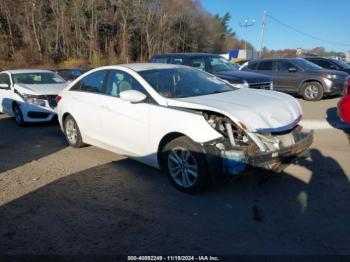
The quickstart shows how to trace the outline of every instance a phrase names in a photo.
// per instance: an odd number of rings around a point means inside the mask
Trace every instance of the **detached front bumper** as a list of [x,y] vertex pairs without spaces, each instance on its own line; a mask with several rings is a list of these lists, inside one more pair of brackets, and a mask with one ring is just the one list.
[[213,145],[205,147],[207,159],[211,173],[217,174],[219,170],[231,175],[239,175],[252,168],[260,168],[266,170],[270,170],[277,173],[282,171],[287,166],[296,159],[308,155],[310,146],[312,145],[313,139],[313,130],[308,133],[299,132],[294,136],[295,142],[292,146],[280,148],[279,150],[264,152],[258,152],[251,155],[248,155],[246,150],[220,150]]
[[302,156],[306,156],[313,141],[313,130],[308,133],[299,133],[300,139],[296,143],[288,147],[282,148],[278,150],[270,152],[264,152],[258,153],[253,156],[247,158],[247,163],[249,166],[258,167],[271,170],[275,172],[279,172],[283,170],[283,168],[286,164],[290,163],[297,158]]

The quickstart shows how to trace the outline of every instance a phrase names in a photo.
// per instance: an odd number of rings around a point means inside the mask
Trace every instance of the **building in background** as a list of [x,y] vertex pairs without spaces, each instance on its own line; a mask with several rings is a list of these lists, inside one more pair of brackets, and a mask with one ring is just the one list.
[[346,54],[346,59],[345,57],[346,61],[346,62],[350,62],[350,51],[347,51]]
[[257,52],[253,50],[237,49],[232,49],[234,50],[230,50],[229,53],[223,54],[220,55],[233,62],[238,62],[244,60],[250,60],[258,58],[258,52]]

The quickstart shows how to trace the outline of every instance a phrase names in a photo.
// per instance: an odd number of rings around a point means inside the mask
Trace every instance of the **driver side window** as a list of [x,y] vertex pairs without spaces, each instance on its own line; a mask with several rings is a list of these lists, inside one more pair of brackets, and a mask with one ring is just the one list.
[[119,97],[120,93],[124,91],[131,90],[136,90],[146,95],[148,95],[146,91],[143,87],[138,81],[128,74],[122,71],[116,70],[112,70],[108,73],[106,89],[106,94],[109,95],[116,97]]

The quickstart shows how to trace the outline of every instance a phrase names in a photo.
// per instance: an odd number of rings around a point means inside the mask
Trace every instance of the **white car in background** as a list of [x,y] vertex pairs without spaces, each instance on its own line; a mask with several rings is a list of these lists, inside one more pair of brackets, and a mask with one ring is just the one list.
[[81,147],[86,143],[125,155],[152,166],[164,169],[175,187],[186,192],[195,192],[203,189],[214,178],[224,173],[235,175],[243,173],[250,167],[257,167],[278,172],[283,169],[283,164],[307,153],[313,138],[312,132],[304,133],[298,124],[302,115],[301,107],[294,97],[278,92],[244,88],[238,89],[214,76],[205,72],[185,66],[165,64],[129,64],[97,68],[83,75],[71,83],[57,98],[58,103],[57,110],[59,122],[69,144],[74,147]]
[[57,94],[65,88],[68,83],[56,73],[46,70],[9,70],[0,72],[0,112],[7,114],[14,117],[18,125],[22,126],[29,122],[42,122],[51,121],[55,115],[56,99]]

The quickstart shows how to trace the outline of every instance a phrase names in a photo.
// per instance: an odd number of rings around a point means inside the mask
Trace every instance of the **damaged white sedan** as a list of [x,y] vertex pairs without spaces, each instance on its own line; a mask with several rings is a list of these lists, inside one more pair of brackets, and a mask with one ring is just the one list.
[[57,94],[65,88],[68,83],[58,75],[51,71],[45,70],[8,70],[0,73],[0,112],[5,113],[11,116],[14,116],[16,121],[19,126],[22,126],[29,122],[42,122],[51,121],[55,115],[56,99]]
[[125,155],[152,166],[164,169],[175,187],[186,192],[194,192],[202,190],[214,179],[224,174],[239,175],[251,168],[261,168],[278,172],[295,158],[306,155],[313,139],[313,132],[303,132],[298,124],[302,116],[302,110],[296,99],[283,93],[245,88],[238,89],[212,75],[199,70],[183,66],[158,64],[129,64],[116,66],[103,67],[90,71],[77,79],[59,94],[57,110],[59,121],[70,145],[74,147],[81,147],[86,143]]

